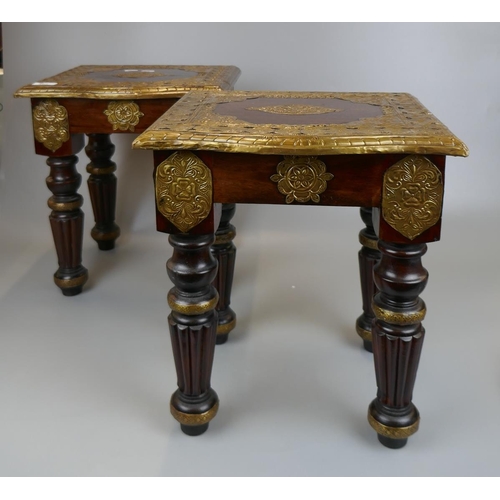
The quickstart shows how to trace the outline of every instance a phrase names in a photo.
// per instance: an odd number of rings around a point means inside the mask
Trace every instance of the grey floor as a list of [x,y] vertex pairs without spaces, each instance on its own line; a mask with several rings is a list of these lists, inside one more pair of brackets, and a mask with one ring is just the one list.
[[63,297],[51,281],[56,262],[47,223],[27,232],[3,218],[0,258],[0,476],[497,476],[500,470],[500,367],[498,237],[490,230],[498,221],[444,215],[443,242],[430,245],[424,263],[431,276],[423,297],[428,305],[427,332],[414,398],[422,416],[421,429],[401,451],[382,448],[366,420],[366,409],[376,392],[372,356],[362,350],[352,324],[360,312],[357,260],[357,233],[361,225],[356,209],[303,207],[239,207],[235,221],[239,231],[233,306],[238,315],[238,326],[227,344],[217,347],[212,383],[221,400],[220,411],[207,433],[197,438],[184,436],[169,413],[168,399],[176,384],[167,330],[166,294],[170,286],[164,267],[170,252],[166,236],[154,231],[151,200],[135,219],[122,210],[124,232],[115,251],[99,252],[88,234],[92,217],[88,214],[83,256],[91,276],[83,294],[72,298]]

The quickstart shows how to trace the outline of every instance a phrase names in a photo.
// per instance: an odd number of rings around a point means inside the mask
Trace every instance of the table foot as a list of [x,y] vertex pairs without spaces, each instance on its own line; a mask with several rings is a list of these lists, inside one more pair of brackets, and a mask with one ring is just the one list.
[[218,262],[218,272],[213,284],[217,290],[219,295],[219,301],[217,305],[218,316],[217,341],[218,345],[225,343],[228,339],[229,333],[236,327],[236,314],[230,307],[231,294],[235,263],[236,252],[236,248],[233,242],[236,232],[235,228],[230,222],[235,212],[235,204],[223,204],[221,220],[219,227],[216,233],[215,241],[211,249],[213,256]]
[[202,434],[208,429],[209,423],[215,416],[218,410],[219,404],[218,396],[214,390],[210,388],[208,391],[198,396],[189,396],[178,390],[172,395],[170,406],[171,414],[180,424],[182,432],[191,436],[196,436]]
[[374,269],[374,279],[379,291],[373,299],[372,309],[376,319],[373,324],[373,350],[378,391],[377,397],[370,405],[368,415],[369,422],[379,436],[381,443],[392,448],[404,447],[404,441],[418,430],[420,418],[418,411],[412,402],[412,397],[425,331],[421,323],[425,315],[425,305],[419,297],[427,282],[428,274],[421,262],[421,256],[426,253],[426,244],[396,244],[379,240],[381,259]]
[[380,258],[380,253],[378,249],[378,240],[374,230],[372,219],[372,208],[360,208],[360,215],[366,227],[359,232],[359,240],[362,246],[358,254],[360,274],[363,314],[356,320],[356,331],[363,341],[363,345],[366,351],[372,352],[372,324],[374,317],[371,305],[373,297],[377,290],[373,278],[373,268]]
[[113,249],[115,245],[115,240],[120,236],[120,228],[114,223],[116,202],[117,180],[115,175],[116,165],[110,158],[114,154],[115,148],[110,139],[110,134],[88,134],[89,141],[84,150],[91,161],[87,167],[87,171],[90,175],[88,181],[88,186],[95,219],[95,225],[91,232],[91,236],[97,243],[99,249],[105,251]]
[[378,435],[378,439],[381,444],[388,448],[393,449],[398,449],[402,448],[407,444],[408,440],[407,438],[401,439],[396,439],[388,438],[379,434]]

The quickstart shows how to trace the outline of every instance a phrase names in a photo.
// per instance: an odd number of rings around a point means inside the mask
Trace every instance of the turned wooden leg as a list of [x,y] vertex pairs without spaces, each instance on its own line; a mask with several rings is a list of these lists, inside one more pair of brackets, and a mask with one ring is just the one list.
[[360,274],[363,314],[356,320],[356,330],[359,336],[362,338],[364,347],[367,351],[372,352],[372,322],[374,318],[372,310],[372,300],[377,290],[373,278],[373,268],[380,258],[380,253],[378,250],[378,240],[374,230],[372,219],[372,208],[360,208],[360,215],[366,227],[359,232],[359,240],[362,247],[358,254]]
[[77,193],[81,183],[81,175],[77,173],[76,166],[78,159],[76,155],[58,157],[49,157],[46,161],[50,168],[50,174],[46,181],[48,187],[53,195],[48,201],[48,205],[52,210],[49,218],[58,258],[59,267],[54,276],[55,283],[62,291],[63,295],[70,296],[79,294],[88,278],[88,270],[82,266],[82,250],[84,214],[80,208],[83,203],[83,197]]
[[210,247],[214,241],[214,235],[200,235],[179,234],[170,236],[169,240],[174,250],[172,258],[167,261],[167,272],[174,285],[168,295],[168,302],[172,311],[169,317],[169,324],[179,388],[172,396],[170,405],[172,416],[180,422],[183,433],[194,436],[206,431],[210,422],[216,415],[219,403],[217,394],[210,386],[210,381],[216,340],[217,322],[217,312],[215,308],[218,300],[218,294],[212,284],[217,272],[217,262],[212,255]]
[[368,420],[377,433],[380,442],[390,448],[400,448],[406,444],[407,438],[417,431],[420,417],[417,409],[412,402],[412,396],[424,335],[424,329],[421,323],[425,315],[425,304],[419,297],[427,282],[428,274],[421,263],[421,256],[425,254],[428,247],[424,244],[395,244],[379,240],[381,259],[374,269],[374,280],[379,291],[374,298],[372,307],[376,318],[373,323],[373,350],[378,391],[377,397],[369,407]]
[[114,223],[115,217],[115,213],[117,180],[115,174],[116,164],[110,159],[114,152],[115,148],[110,139],[110,134],[88,134],[89,140],[88,144],[85,148],[86,153],[91,161],[87,167],[87,171],[90,175],[88,182],[89,191],[94,214],[95,224],[91,231],[92,238],[96,241],[100,250],[109,250],[114,248],[116,240],[120,234],[120,228]]
[[217,290],[219,295],[219,301],[217,307],[218,315],[217,338],[217,344],[222,344],[226,342],[228,338],[228,334],[235,328],[236,322],[236,315],[230,307],[231,292],[234,273],[236,250],[233,240],[236,234],[235,228],[230,222],[235,212],[235,204],[223,204],[221,220],[219,227],[216,233],[215,242],[212,247],[212,254],[218,262],[218,270],[217,275],[213,284]]

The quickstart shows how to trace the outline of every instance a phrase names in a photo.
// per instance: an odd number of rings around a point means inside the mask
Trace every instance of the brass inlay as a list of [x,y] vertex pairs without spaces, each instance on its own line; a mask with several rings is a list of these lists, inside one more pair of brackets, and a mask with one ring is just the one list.
[[384,309],[378,306],[372,301],[372,310],[377,319],[392,324],[400,325],[404,325],[415,324],[423,321],[425,317],[426,313],[426,309],[425,305],[422,300],[422,310],[415,312],[395,312],[390,310]]
[[388,224],[408,239],[412,240],[419,235],[436,224],[439,220],[441,215],[443,196],[443,182],[441,172],[426,156],[412,155],[399,161],[385,172],[382,196],[382,216]]
[[[167,149],[208,150],[239,153],[296,155],[324,155],[377,153],[436,154],[468,156],[468,148],[427,110],[419,101],[409,94],[393,93],[258,92],[232,91],[208,92],[201,90],[194,90],[173,106],[145,132],[134,141],[133,147],[147,149]],[[352,102],[378,106],[384,111],[382,115],[346,123],[281,125],[250,123],[231,116],[222,116],[214,111],[218,104],[245,101],[257,98],[282,98],[286,106],[286,99],[340,99]]]
[[129,130],[133,132],[135,130],[135,126],[139,123],[140,118],[144,116],[136,102],[130,101],[111,101],[104,113],[108,118],[109,123],[113,124],[113,130],[120,130],[125,131]]
[[219,296],[217,292],[215,296],[207,300],[197,303],[187,303],[180,301],[176,295],[171,291],[168,293],[167,300],[168,304],[171,309],[176,312],[187,315],[198,315],[203,314],[215,308],[219,300]]
[[[102,99],[155,99],[167,97],[180,98],[192,89],[208,89],[213,90],[230,89],[239,76],[241,71],[235,66],[211,66],[193,65],[189,66],[141,65],[137,66],[125,65],[83,65],[23,87],[15,92],[14,97],[45,98],[79,98]],[[167,73],[164,79],[158,80],[159,73],[171,70],[180,70],[190,73],[195,71],[196,76],[178,77],[169,77]],[[99,73],[108,74],[113,71],[123,76],[115,79],[100,78]],[[140,70],[135,73],[126,69]],[[155,70],[152,74],[144,70]],[[156,80],[151,81],[152,75]]]
[[286,196],[285,200],[288,205],[294,201],[302,203],[307,202],[311,200],[316,203],[320,202],[320,194],[326,190],[327,186],[327,182],[333,178],[333,174],[326,172],[326,165],[314,156],[291,156],[286,158],[277,165],[277,174],[272,175],[270,179],[274,182],[278,183],[278,191]]
[[212,177],[210,169],[195,155],[190,152],[185,151],[174,153],[157,167],[156,174],[156,204],[159,212],[183,232],[187,232],[206,218],[209,214],[212,207]]
[[116,165],[112,165],[107,167],[96,167],[91,164],[89,164],[86,168],[86,170],[89,174],[98,176],[103,175],[108,175],[113,174],[116,170]]
[[57,100],[44,100],[37,105],[33,110],[32,114],[33,120],[34,135],[36,140],[41,143],[48,149],[54,152],[61,147],[64,142],[68,141],[70,137],[68,115],[66,108],[58,104]]
[[335,112],[340,112],[340,109],[331,108],[319,106],[295,105],[279,105],[275,106],[250,107],[246,109],[275,114],[304,115],[311,114],[325,114]]
[[234,239],[236,235],[236,231],[231,230],[226,233],[220,234],[221,235],[216,234],[215,237],[215,241],[213,245],[221,245],[229,243]]
[[205,424],[211,421],[216,415],[218,411],[219,405],[218,401],[211,409],[203,413],[199,414],[190,414],[182,412],[174,408],[172,404],[170,406],[170,410],[173,417],[180,423],[184,425],[193,426],[197,426]]
[[64,279],[58,278],[54,276],[54,281],[56,285],[60,288],[74,288],[72,287],[82,286],[87,282],[88,278],[88,274],[86,273],[82,275],[75,278],[68,279]]
[[372,342],[372,332],[369,330],[364,329],[360,327],[356,324],[356,331],[359,336],[364,340]]
[[359,240],[360,244],[370,249],[374,250],[378,250],[378,239],[373,239],[368,237],[361,233],[359,235]]
[[236,324],[236,318],[235,318],[228,323],[222,324],[218,324],[217,329],[217,334],[220,335],[228,334],[230,332],[235,328]]
[[80,195],[80,199],[70,202],[55,202],[53,197],[49,198],[47,203],[49,207],[54,211],[59,212],[67,212],[76,210],[80,208],[83,204],[83,199]]
[[379,422],[368,412],[368,419],[369,423],[374,430],[379,434],[385,437],[395,439],[402,439],[407,438],[416,433],[419,427],[420,418],[413,424],[409,426],[403,427],[392,427],[384,425]]

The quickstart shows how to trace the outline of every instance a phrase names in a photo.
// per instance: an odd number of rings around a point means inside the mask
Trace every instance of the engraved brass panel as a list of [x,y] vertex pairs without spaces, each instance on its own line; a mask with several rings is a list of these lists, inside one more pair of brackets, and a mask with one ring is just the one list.
[[57,100],[43,100],[32,110],[34,134],[36,140],[44,145],[48,149],[54,152],[61,147],[64,142],[68,141],[70,137],[68,115],[66,108],[58,104]]
[[302,203],[307,202],[311,200],[316,203],[320,202],[320,194],[326,190],[327,186],[327,181],[333,179],[333,174],[326,172],[326,165],[320,160],[313,156],[289,156],[277,165],[277,174],[272,175],[270,179],[274,182],[278,183],[278,191],[286,196],[285,202],[289,204],[295,201]]
[[120,130],[125,131],[129,130],[133,132],[135,130],[135,126],[139,123],[140,118],[144,116],[136,102],[130,101],[111,101],[104,113],[108,118],[109,123],[113,124],[113,130]]
[[411,155],[398,162],[387,170],[384,176],[384,181],[382,197],[382,216],[388,224],[408,239],[412,240],[422,233],[436,224],[439,220],[441,215],[443,195],[443,182],[441,172],[426,156]]
[[183,232],[187,232],[201,222],[209,215],[212,205],[212,177],[210,169],[193,153],[185,151],[175,153],[159,165],[156,172],[156,202],[159,212]]

